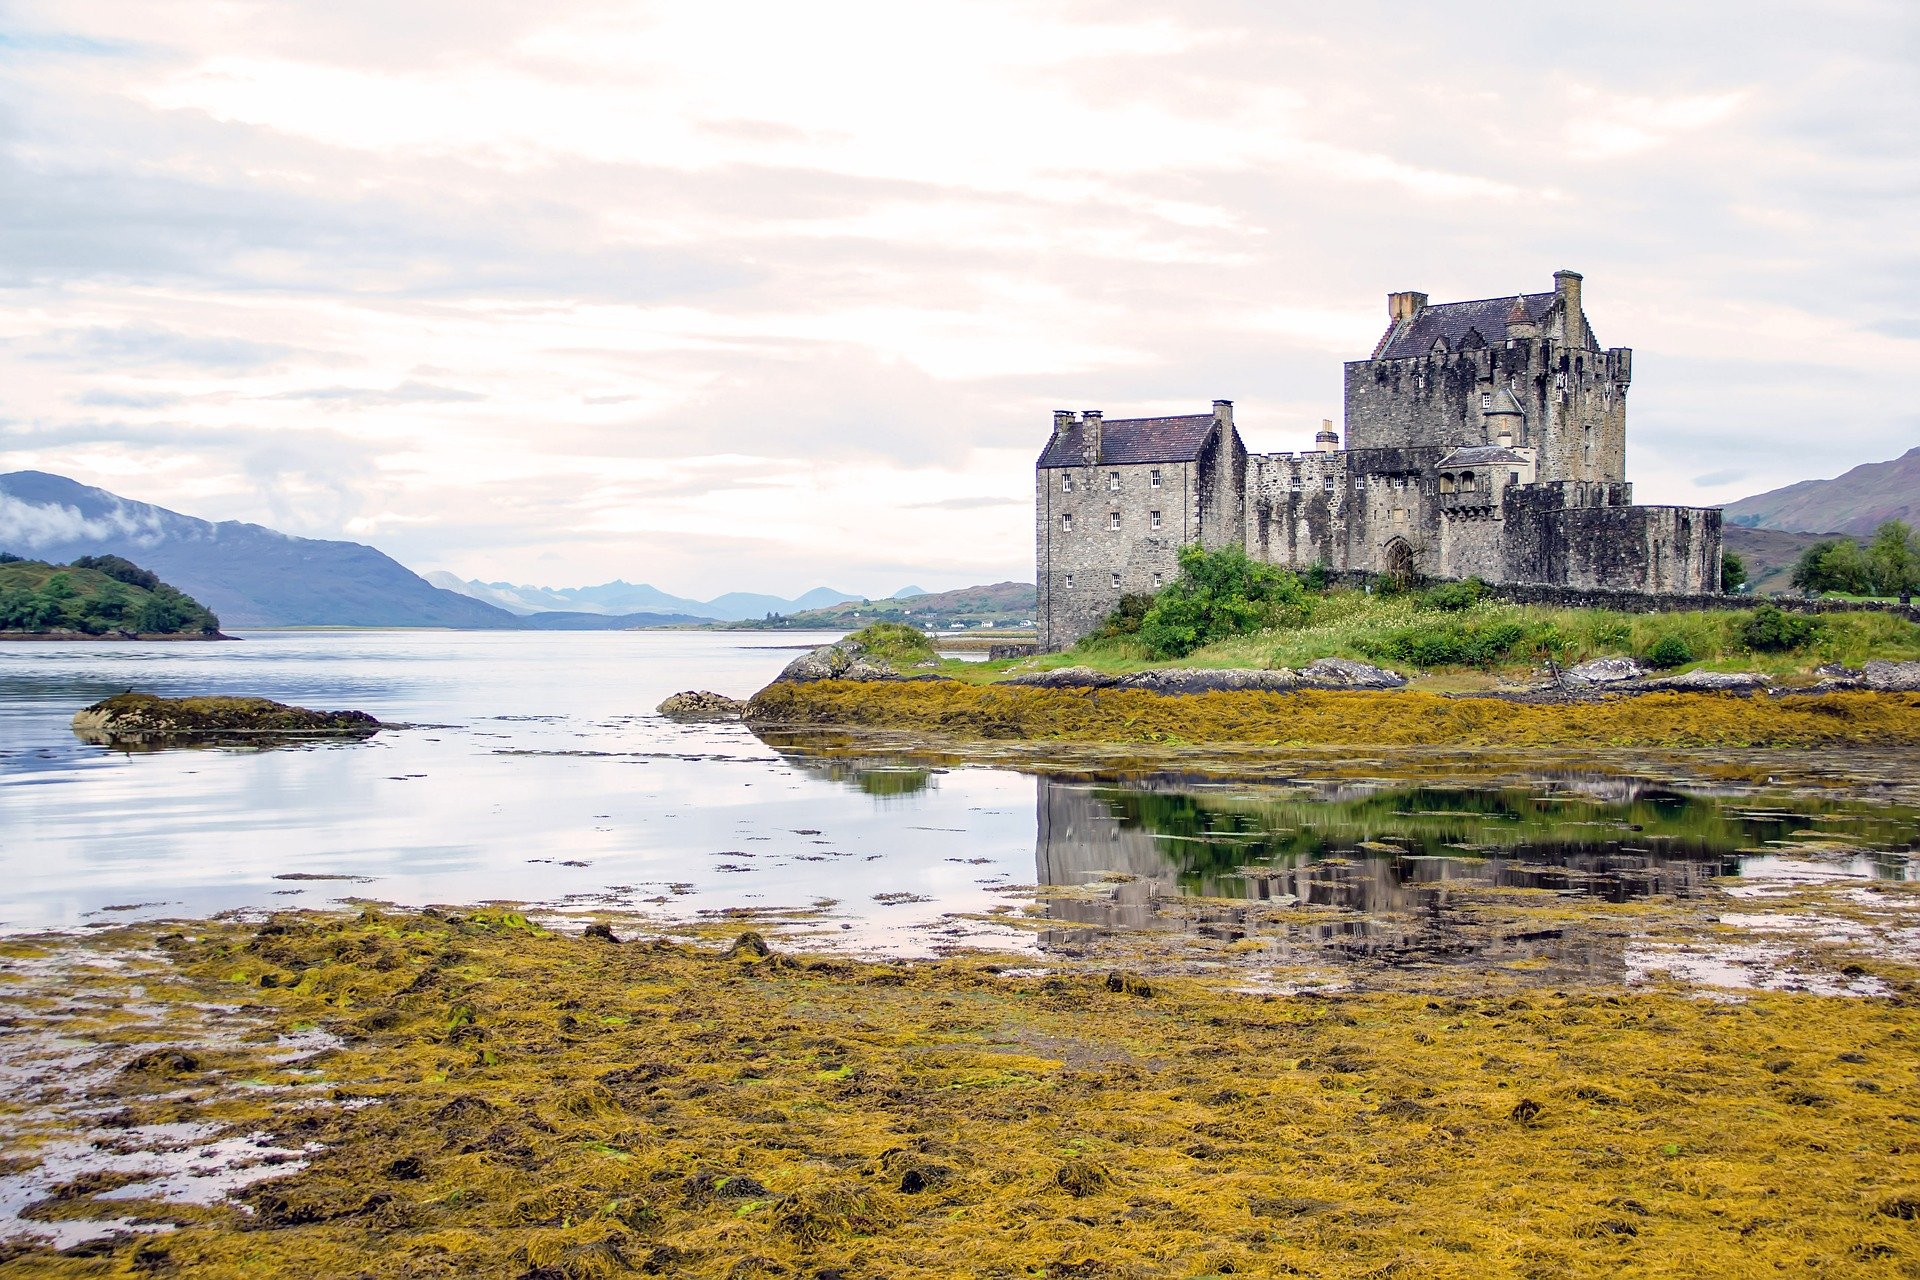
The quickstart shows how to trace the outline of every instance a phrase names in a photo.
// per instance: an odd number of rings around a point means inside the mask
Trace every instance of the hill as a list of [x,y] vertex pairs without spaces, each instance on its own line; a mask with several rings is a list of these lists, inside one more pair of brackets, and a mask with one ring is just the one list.
[[200,603],[136,565],[117,556],[85,557],[70,566],[12,558],[0,563],[0,634],[23,635],[69,633],[97,636],[219,637],[220,620]]
[[205,521],[42,472],[26,471],[0,475],[0,550],[50,561],[66,561],[83,555],[114,554],[138,562],[212,609],[229,627],[326,626],[497,628],[518,626],[514,614],[457,593],[438,589],[378,550],[357,543],[299,538],[251,523]]
[[542,611],[614,615],[679,615],[699,620],[737,621],[758,620],[767,616],[823,607],[855,599],[850,593],[817,587],[793,599],[757,593],[732,592],[705,601],[672,595],[650,585],[619,580],[588,587],[556,588],[462,579],[442,570],[425,575],[430,583],[518,614],[529,615]]
[[763,624],[786,628],[857,628],[876,621],[906,622],[927,631],[991,625],[997,627],[1032,626],[1037,598],[1033,584],[1010,582],[993,584],[877,601],[861,600],[781,615]]
[[1739,555],[1747,566],[1751,593],[1760,595],[1785,593],[1791,590],[1790,580],[1794,567],[1805,550],[1823,539],[1820,534],[1745,527],[1729,523],[1723,526],[1723,546],[1726,551]]
[[1812,533],[1844,533],[1867,536],[1884,520],[1897,519],[1920,525],[1920,446],[1888,462],[1863,464],[1835,478],[1803,481],[1726,505],[1725,520],[1730,525]]

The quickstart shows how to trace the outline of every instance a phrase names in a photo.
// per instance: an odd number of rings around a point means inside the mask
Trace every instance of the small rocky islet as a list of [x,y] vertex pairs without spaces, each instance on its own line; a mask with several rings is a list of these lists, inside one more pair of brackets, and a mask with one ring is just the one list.
[[98,701],[75,714],[71,726],[82,740],[120,747],[146,747],[324,739],[364,739],[387,727],[370,714],[355,710],[321,711],[298,707],[259,697],[213,696],[174,698],[130,691]]

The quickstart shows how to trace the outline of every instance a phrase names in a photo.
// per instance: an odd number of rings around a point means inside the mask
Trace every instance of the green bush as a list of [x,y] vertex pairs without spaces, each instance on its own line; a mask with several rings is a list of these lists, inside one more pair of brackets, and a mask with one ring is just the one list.
[[1393,630],[1360,642],[1367,657],[1377,660],[1401,662],[1424,668],[1447,666],[1493,666],[1529,645],[1531,628],[1517,621],[1491,620],[1476,622],[1465,621]]
[[1748,581],[1749,573],[1743,558],[1734,552],[1722,552],[1722,589],[1724,593],[1733,594],[1740,592]]
[[1739,626],[1738,639],[1748,649],[1755,652],[1786,652],[1806,647],[1818,639],[1821,631],[1820,619],[1788,614],[1774,605],[1761,605]]
[[1481,601],[1489,593],[1486,584],[1478,578],[1470,578],[1466,580],[1443,582],[1426,591],[1421,599],[1421,606],[1426,609],[1448,612],[1463,612]]
[[856,643],[863,647],[868,657],[876,662],[897,666],[909,666],[937,658],[927,634],[911,626],[894,622],[875,622],[847,636],[845,642]]
[[1669,634],[1658,638],[1641,657],[1648,665],[1658,669],[1670,669],[1682,666],[1694,661],[1696,656],[1687,641],[1678,635]]
[[1596,646],[1603,649],[1624,649],[1631,643],[1632,631],[1630,623],[1623,619],[1608,618],[1603,616],[1592,624],[1590,630],[1591,641]]
[[1144,616],[1138,634],[1151,658],[1181,658],[1210,643],[1299,620],[1306,610],[1306,592],[1296,577],[1270,564],[1250,560],[1243,551],[1231,548],[1212,552],[1190,545],[1179,552],[1180,578],[1162,590]]
[[1128,593],[1122,595],[1119,602],[1098,628],[1086,638],[1095,641],[1137,635],[1155,600],[1155,596],[1148,593]]

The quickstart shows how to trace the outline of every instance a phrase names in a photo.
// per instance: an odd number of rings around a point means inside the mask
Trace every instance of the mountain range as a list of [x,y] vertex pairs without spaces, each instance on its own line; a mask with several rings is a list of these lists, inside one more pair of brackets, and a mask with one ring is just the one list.
[[1893,460],[1860,465],[1835,478],[1806,480],[1728,504],[1724,509],[1726,524],[1797,532],[1869,535],[1880,523],[1893,518],[1920,525],[1920,445]]
[[744,592],[727,593],[705,601],[672,595],[650,585],[617,580],[595,586],[556,588],[462,579],[446,571],[433,571],[424,576],[429,583],[524,617],[550,611],[613,615],[677,613],[710,620],[731,621],[759,620],[769,614],[783,614],[822,608],[859,598],[850,593],[817,587],[794,599]]

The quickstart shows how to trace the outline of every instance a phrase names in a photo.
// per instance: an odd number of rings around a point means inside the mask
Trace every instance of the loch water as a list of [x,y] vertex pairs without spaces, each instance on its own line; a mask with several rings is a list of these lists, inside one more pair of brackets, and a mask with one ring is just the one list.
[[[1542,768],[1527,776],[1397,779],[1306,768],[1256,783],[1162,768],[1061,775],[943,758],[811,748],[801,739],[763,741],[738,723],[677,725],[652,711],[668,692],[697,687],[745,697],[805,647],[834,637],[775,632],[462,633],[456,632],[246,632],[232,644],[11,644],[0,653],[0,932],[87,928],[129,920],[368,900],[416,905],[508,902],[689,920],[789,911],[826,942],[904,956],[953,947],[1070,948],[1109,931],[1176,927],[1232,937],[1247,907],[1284,903],[1339,908],[1299,938],[1334,955],[1432,957],[1460,949],[1446,915],[1449,887],[1487,884],[1612,899],[1695,892],[1714,877],[1791,874],[1796,843],[1816,834],[1829,847],[1821,874],[1906,879],[1920,843],[1920,815],[1904,807],[1662,779],[1654,769]],[[128,752],[81,743],[68,728],[76,709],[129,688],[167,695],[252,693],[306,706],[360,709],[407,726],[355,743]],[[1042,927],[998,928],[1013,904]],[[1034,886],[1089,886],[1099,893],[1034,893]]]

